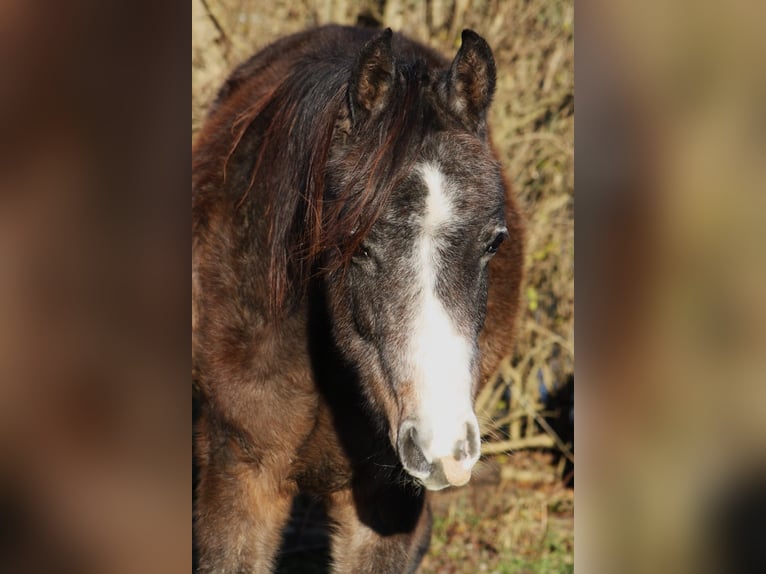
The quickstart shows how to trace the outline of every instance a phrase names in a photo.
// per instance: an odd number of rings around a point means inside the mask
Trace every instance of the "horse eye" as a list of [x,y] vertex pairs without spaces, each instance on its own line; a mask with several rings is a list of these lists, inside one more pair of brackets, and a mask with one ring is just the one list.
[[368,249],[364,244],[360,244],[355,253],[354,252],[354,257],[361,259],[369,259],[370,257],[370,253]]
[[503,242],[507,236],[507,232],[501,232],[496,235],[493,241],[486,249],[486,253],[491,255],[496,253]]

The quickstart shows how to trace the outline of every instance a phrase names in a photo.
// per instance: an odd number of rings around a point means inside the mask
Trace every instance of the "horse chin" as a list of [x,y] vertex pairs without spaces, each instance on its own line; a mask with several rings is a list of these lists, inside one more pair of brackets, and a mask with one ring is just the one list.
[[423,470],[418,470],[405,467],[405,471],[418,484],[431,491],[438,491],[450,487],[460,487],[466,485],[470,481],[473,465],[472,463],[459,462],[450,457],[446,457],[429,464],[427,471]]
[[470,472],[459,478],[448,479],[445,475],[444,471],[439,467],[434,464],[434,470],[426,476],[409,473],[413,478],[427,490],[432,491],[439,491],[449,487],[458,487],[466,485],[470,479]]
[[434,481],[429,479],[421,480],[421,482],[426,489],[430,491],[439,491],[451,486],[450,484],[437,481]]

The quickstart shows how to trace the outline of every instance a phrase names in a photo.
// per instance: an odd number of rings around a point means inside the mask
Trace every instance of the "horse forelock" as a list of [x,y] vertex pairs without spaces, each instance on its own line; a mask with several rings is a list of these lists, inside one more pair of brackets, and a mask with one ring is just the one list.
[[282,66],[285,73],[264,88],[257,75],[229,97],[235,103],[222,102],[217,114],[236,109],[229,125],[231,143],[223,161],[223,184],[239,168],[242,184],[229,186],[236,211],[247,211],[265,227],[266,280],[269,287],[269,311],[276,320],[301,298],[312,276],[332,274],[345,269],[387,203],[393,189],[411,173],[428,133],[444,128],[445,115],[435,91],[434,61],[425,53],[421,59],[411,53],[396,60],[397,78],[390,104],[366,124],[353,126],[346,138],[339,135],[339,119],[345,114],[351,60],[309,51]]
[[381,214],[395,188],[408,177],[416,162],[428,131],[433,123],[426,103],[422,97],[423,86],[416,78],[404,76],[396,89],[396,97],[372,126],[361,126],[350,150],[340,149],[331,166],[341,179],[329,192],[334,195],[326,198],[326,217],[323,223],[323,241],[316,246],[316,255],[325,254],[323,273],[333,273],[346,267]]

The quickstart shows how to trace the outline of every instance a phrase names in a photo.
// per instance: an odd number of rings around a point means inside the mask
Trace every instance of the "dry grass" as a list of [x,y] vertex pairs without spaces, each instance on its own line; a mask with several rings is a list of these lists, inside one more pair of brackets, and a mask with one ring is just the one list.
[[522,480],[481,480],[472,488],[443,492],[433,497],[435,515],[431,547],[420,568],[420,574],[492,573],[496,574],[573,573],[573,515],[574,509],[573,492],[563,487],[550,470],[550,462],[542,453],[523,453],[512,457],[514,466],[526,477]]
[[[327,0],[321,2],[273,0],[192,0],[193,16],[192,67],[192,133],[202,124],[207,105],[233,66],[278,37],[312,26],[333,22],[353,25],[361,17],[380,22],[452,55],[458,47],[461,29],[470,27],[485,37],[493,48],[498,68],[498,86],[491,117],[494,144],[524,209],[528,223],[528,245],[522,315],[514,353],[499,365],[496,375],[479,398],[478,408],[485,436],[484,454],[511,453],[526,447],[561,449],[567,458],[573,455],[545,423],[541,393],[555,393],[574,371],[574,110],[573,1],[567,0],[370,0],[358,2]],[[534,530],[538,526],[517,502],[499,514],[477,514],[458,509],[451,513],[453,522],[437,522],[433,548],[423,570],[430,572],[458,572],[438,559],[442,542],[452,545],[464,526],[454,526],[456,516],[498,533],[499,516],[509,524]],[[547,541],[536,540],[538,562],[505,564],[508,554],[470,564],[465,571],[523,572],[568,572],[566,544],[550,543],[564,553],[560,560],[546,550]],[[518,472],[518,455],[506,459],[506,478]],[[522,542],[510,544],[513,557],[526,557]],[[464,563],[465,557],[455,556],[454,564]],[[553,474],[561,478],[563,463]]]

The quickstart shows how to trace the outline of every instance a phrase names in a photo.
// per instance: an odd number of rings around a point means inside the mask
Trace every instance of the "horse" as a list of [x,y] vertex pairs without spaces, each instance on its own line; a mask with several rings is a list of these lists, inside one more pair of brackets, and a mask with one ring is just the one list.
[[466,484],[480,455],[481,434],[473,403],[481,384],[512,345],[522,274],[524,228],[520,212],[492,146],[486,118],[496,84],[496,68],[490,45],[474,31],[463,30],[461,46],[451,62],[433,50],[388,29],[381,31],[333,25],[305,31],[276,41],[239,66],[222,87],[192,148],[192,379],[198,408],[194,429],[194,454],[198,477],[194,495],[193,536],[198,572],[272,572],[294,496],[307,494],[323,504],[329,521],[331,570],[338,573],[415,572],[429,545],[431,522],[428,492]]

